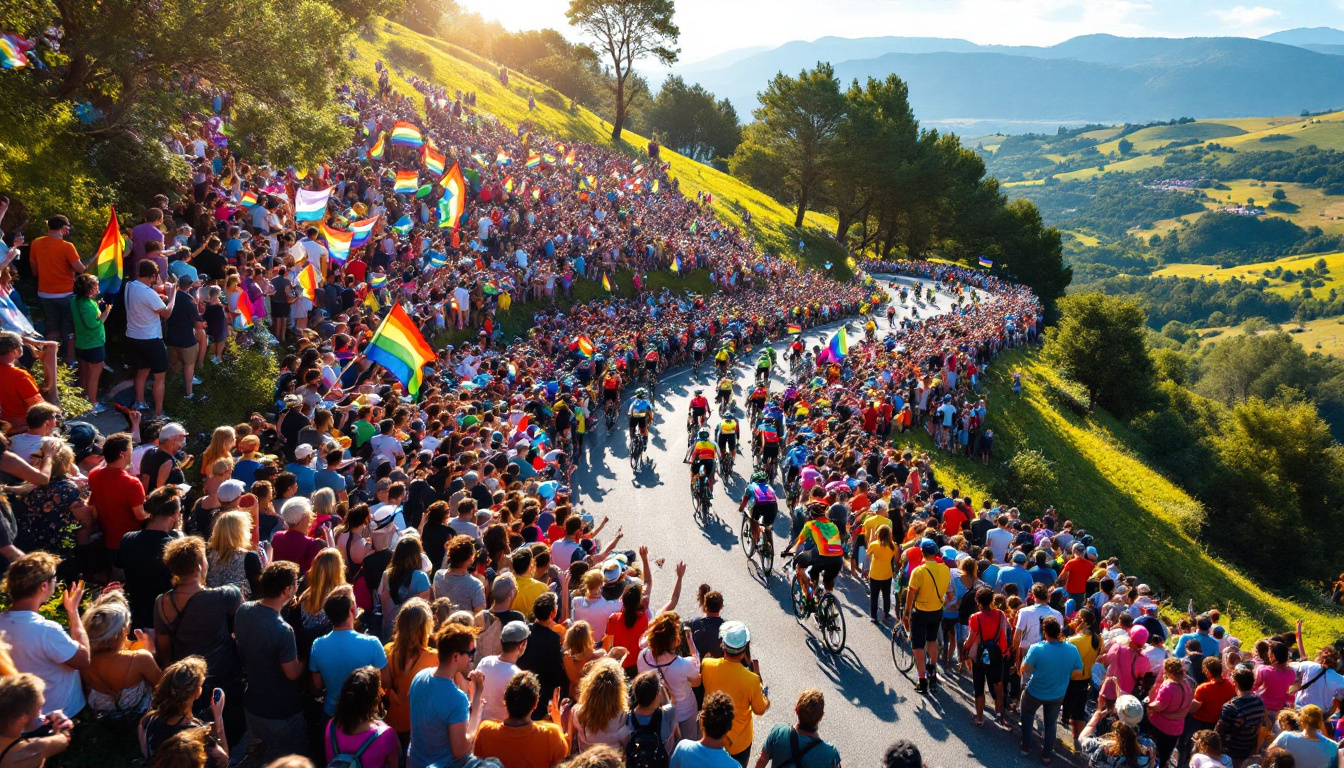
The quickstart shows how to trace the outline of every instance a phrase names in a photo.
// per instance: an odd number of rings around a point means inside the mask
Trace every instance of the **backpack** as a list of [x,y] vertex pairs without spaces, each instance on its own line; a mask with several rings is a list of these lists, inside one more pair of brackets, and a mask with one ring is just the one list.
[[490,656],[497,656],[502,653],[502,643],[501,636],[504,623],[490,611],[486,610],[482,613],[483,628],[476,638],[477,650],[476,659],[480,660]]
[[640,726],[633,711],[629,714],[631,730],[631,735],[624,750],[625,768],[667,768],[670,761],[661,734],[661,722],[663,714],[662,708],[655,710],[647,726]]
[[353,754],[342,752],[337,744],[337,730],[333,722],[328,728],[334,758],[328,764],[328,768],[363,768],[362,755],[377,739],[382,732],[375,728],[369,736]]
[[1002,615],[1000,614],[996,627],[996,635],[992,638],[983,638],[983,619],[980,627],[982,636],[976,656],[976,661],[985,667],[992,668],[1002,667],[1003,659],[1003,653],[998,642],[1003,625]]

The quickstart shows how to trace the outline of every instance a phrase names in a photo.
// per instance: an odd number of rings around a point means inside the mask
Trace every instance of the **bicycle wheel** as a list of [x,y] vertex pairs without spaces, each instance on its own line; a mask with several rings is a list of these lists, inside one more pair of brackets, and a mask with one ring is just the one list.
[[914,666],[914,659],[908,636],[904,627],[899,621],[892,631],[891,640],[891,650],[894,663],[899,672],[907,676]]
[[751,520],[749,516],[743,515],[739,539],[741,547],[749,563],[756,554],[756,548],[753,540],[751,526]]
[[801,625],[807,617],[808,613],[806,603],[806,596],[801,583],[795,575],[791,583],[791,597],[794,615],[797,622]]
[[768,529],[763,529],[761,544],[757,549],[757,554],[759,558],[762,571],[768,576],[772,573],[774,557],[772,534]]
[[844,649],[846,637],[846,628],[844,616],[837,599],[832,594],[828,593],[820,599],[818,606],[818,620],[822,630],[824,643],[831,652],[837,654],[841,653]]

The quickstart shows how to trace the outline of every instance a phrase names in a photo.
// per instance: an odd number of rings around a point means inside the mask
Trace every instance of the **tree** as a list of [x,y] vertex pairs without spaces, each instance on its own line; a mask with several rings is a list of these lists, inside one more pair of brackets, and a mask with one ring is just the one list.
[[678,152],[701,162],[708,163],[715,158],[728,158],[741,142],[741,130],[735,109],[726,99],[716,101],[714,95],[699,85],[688,86],[680,76],[669,75],[645,115],[645,122],[651,134],[656,132],[663,144]]
[[[900,186],[909,182],[918,158],[919,128],[909,103],[907,86],[898,76],[890,75],[882,80],[869,77],[862,87],[856,79],[845,93],[845,118],[839,130],[839,142],[843,149],[836,157],[836,171],[825,191],[825,201],[835,208],[837,221],[836,240],[845,242],[853,226],[866,218],[874,206],[890,208],[908,199],[892,195]],[[863,233],[853,247],[861,250],[881,236],[879,227]]]
[[1059,303],[1061,318],[1057,325],[1048,329],[1045,350],[1046,357],[1087,391],[1089,408],[1099,405],[1118,415],[1126,415],[1138,410],[1151,387],[1153,368],[1145,343],[1145,315],[1137,304],[1127,299],[1096,293],[1088,293],[1064,297]]
[[1286,200],[1287,196],[1286,193],[1283,189],[1279,188],[1274,190],[1272,194],[1272,198],[1279,201]]
[[1117,145],[1117,151],[1122,156],[1127,156],[1134,150],[1134,144],[1127,139],[1121,139]]
[[628,87],[635,62],[650,56],[666,66],[676,62],[679,51],[674,47],[680,32],[673,20],[674,0],[571,0],[566,16],[570,23],[596,42],[596,48],[606,56],[612,65],[614,109],[612,141],[619,141],[631,103],[638,92]]
[[801,72],[796,78],[778,73],[758,96],[761,106],[752,112],[757,122],[755,130],[744,133],[744,142],[729,163],[733,173],[749,181],[738,169],[745,168],[742,159],[759,151],[778,167],[789,198],[796,206],[795,227],[801,227],[812,196],[818,193],[835,170],[834,159],[840,148],[838,138],[840,127],[845,115],[844,97],[830,63],[819,63],[814,70]]

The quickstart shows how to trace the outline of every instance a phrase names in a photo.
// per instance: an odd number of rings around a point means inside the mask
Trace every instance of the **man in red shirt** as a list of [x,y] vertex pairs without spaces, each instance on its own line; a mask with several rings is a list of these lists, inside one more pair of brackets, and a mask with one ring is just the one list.
[[1075,542],[1072,548],[1072,557],[1063,566],[1059,581],[1063,583],[1066,592],[1080,605],[1085,596],[1086,586],[1096,564],[1086,556],[1086,548],[1081,542]]
[[26,417],[29,407],[43,401],[43,397],[31,373],[16,364],[23,351],[23,340],[17,333],[3,332],[0,336],[0,416],[11,425],[10,434],[27,431]]
[[[143,507],[145,499],[144,489],[139,480],[128,471],[132,453],[132,441],[129,434],[121,433],[107,437],[103,447],[103,455],[106,465],[90,472],[88,481],[90,501],[104,533],[104,544],[110,552],[115,553],[126,533],[139,529],[148,516]],[[114,573],[114,578],[120,580],[121,576]]]
[[962,501],[958,501],[944,512],[943,521],[944,534],[949,537],[959,535],[964,524],[970,520],[967,511],[969,507],[969,499]]

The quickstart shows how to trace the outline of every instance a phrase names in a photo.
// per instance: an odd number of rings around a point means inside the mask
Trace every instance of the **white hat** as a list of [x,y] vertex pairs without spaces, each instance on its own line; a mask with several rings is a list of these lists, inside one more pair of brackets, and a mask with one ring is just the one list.
[[186,429],[179,423],[175,422],[171,422],[161,428],[159,435],[160,440],[169,440],[178,437],[184,436],[188,434]]
[[245,492],[246,486],[242,481],[231,479],[221,484],[217,490],[216,494],[221,502],[228,503],[235,501]]
[[305,461],[311,458],[314,454],[314,448],[306,443],[296,447],[295,452],[296,461]]
[[1144,713],[1144,707],[1137,697],[1126,694],[1117,698],[1115,707],[1118,719],[1133,727],[1137,727],[1143,719]]

